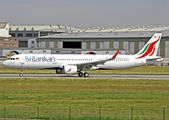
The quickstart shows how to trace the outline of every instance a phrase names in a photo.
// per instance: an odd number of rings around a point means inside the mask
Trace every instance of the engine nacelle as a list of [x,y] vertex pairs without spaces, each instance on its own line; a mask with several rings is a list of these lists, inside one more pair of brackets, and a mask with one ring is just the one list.
[[77,72],[77,66],[67,65],[63,65],[63,67],[58,69],[56,69],[56,74],[76,74]]
[[62,66],[65,68],[63,69],[65,74],[76,74],[77,72],[77,66],[66,65]]

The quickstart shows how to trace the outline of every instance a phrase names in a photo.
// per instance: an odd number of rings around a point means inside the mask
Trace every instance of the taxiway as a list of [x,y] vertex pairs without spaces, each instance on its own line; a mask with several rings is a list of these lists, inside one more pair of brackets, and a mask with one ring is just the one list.
[[163,80],[169,80],[169,75],[91,75],[88,77],[78,77],[78,75],[73,75],[57,74],[24,74],[23,77],[19,77],[19,75],[17,74],[0,74],[0,78],[55,78],[62,79],[60,78],[73,79],[71,78],[76,79],[148,79]]

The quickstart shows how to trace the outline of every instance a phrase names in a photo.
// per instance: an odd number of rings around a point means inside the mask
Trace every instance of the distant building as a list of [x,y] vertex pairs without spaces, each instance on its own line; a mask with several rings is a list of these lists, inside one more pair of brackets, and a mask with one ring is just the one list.
[[9,23],[0,23],[0,37],[11,37],[11,35],[9,35]]
[[10,36],[12,35],[9,35],[9,23],[0,23],[0,48],[18,48],[18,38],[14,38]]
[[18,38],[12,38],[0,37],[0,48],[18,48]]
[[138,52],[146,43],[153,35],[155,33],[163,33],[159,48],[158,55],[163,56],[161,57],[169,58],[169,26],[155,26],[151,27],[147,26],[141,26],[143,27],[119,28],[99,28],[93,29],[95,28],[83,30],[66,33],[56,34],[54,35],[44,36],[39,37],[36,39],[37,43],[37,47],[40,49],[46,48],[73,49],[82,49],[82,50],[86,49],[91,50],[89,49],[96,50],[101,50],[99,51],[110,50],[106,52],[109,52],[114,49],[118,49],[125,50],[127,55],[128,54],[134,54]]
[[13,37],[14,37],[18,38],[19,42],[19,47],[34,48],[36,48],[37,44],[36,43],[36,39],[37,37],[46,36],[50,35],[63,33],[74,30],[78,30],[79,29],[70,27],[66,26],[52,25],[51,25],[10,25],[9,28],[9,34]]

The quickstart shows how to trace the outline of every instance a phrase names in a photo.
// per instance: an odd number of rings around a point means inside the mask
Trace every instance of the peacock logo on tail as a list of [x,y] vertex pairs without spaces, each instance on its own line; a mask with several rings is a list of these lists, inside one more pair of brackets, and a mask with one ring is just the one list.
[[[158,40],[155,41],[146,45],[144,48],[138,55],[142,55],[139,57],[135,59],[138,59],[143,58],[147,56],[153,56],[155,52],[155,51],[157,48],[156,47],[156,43],[160,40],[161,36],[160,37],[159,35]],[[154,38],[157,38],[155,35]]]

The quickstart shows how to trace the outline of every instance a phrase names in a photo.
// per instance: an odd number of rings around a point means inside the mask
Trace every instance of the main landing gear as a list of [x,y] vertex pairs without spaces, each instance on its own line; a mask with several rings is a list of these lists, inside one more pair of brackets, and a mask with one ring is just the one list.
[[89,77],[89,75],[86,71],[84,74],[80,71],[78,74],[79,77],[84,77],[82,76],[86,77]]

